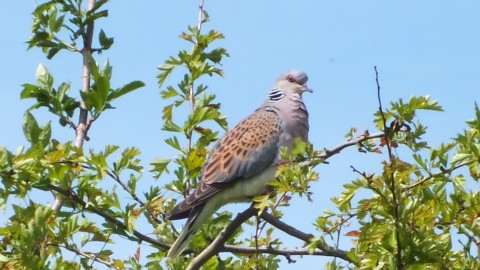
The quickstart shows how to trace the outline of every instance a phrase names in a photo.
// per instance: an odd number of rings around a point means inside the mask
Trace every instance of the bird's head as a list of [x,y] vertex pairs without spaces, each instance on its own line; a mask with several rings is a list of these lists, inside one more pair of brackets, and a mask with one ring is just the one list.
[[290,71],[283,73],[276,81],[274,85],[274,89],[280,89],[286,93],[291,94],[296,93],[301,95],[305,92],[313,92],[311,88],[306,84],[308,80],[308,76],[304,72],[297,70],[290,70]]

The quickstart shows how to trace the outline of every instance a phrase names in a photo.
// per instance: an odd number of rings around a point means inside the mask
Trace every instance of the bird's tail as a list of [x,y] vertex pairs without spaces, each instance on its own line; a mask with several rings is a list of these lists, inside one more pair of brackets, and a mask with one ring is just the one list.
[[205,208],[206,204],[202,204],[194,207],[191,212],[185,225],[182,231],[177,239],[173,244],[170,249],[167,255],[170,259],[176,258],[186,247],[192,240],[195,234],[200,227],[216,210],[214,207],[206,207]]

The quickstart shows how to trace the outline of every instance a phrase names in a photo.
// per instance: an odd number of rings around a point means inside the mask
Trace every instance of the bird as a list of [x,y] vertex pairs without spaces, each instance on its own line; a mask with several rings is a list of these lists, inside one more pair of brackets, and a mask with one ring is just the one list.
[[303,71],[291,70],[279,75],[261,106],[221,137],[211,150],[201,171],[198,184],[196,190],[182,201],[173,207],[168,216],[169,220],[175,220],[188,218],[180,234],[169,250],[167,257],[171,259],[176,258],[186,247],[193,238],[198,229],[222,206],[229,203],[244,202],[250,201],[256,196],[267,193],[267,186],[269,182],[275,179],[275,173],[280,161],[280,148],[286,147],[291,149],[296,138],[308,141],[309,124],[308,119],[308,112],[302,98],[303,92],[313,92],[311,88],[307,85],[308,77]]

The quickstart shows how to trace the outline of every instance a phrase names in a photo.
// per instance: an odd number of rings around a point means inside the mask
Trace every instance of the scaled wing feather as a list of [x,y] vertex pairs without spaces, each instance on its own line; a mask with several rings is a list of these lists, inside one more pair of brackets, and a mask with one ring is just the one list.
[[261,107],[248,117],[242,121],[225,135],[215,146],[211,151],[206,164],[202,172],[201,179],[197,188],[186,200],[176,206],[170,214],[170,219],[179,219],[187,217],[191,208],[204,202],[234,182],[251,177],[263,171],[266,167],[270,166],[277,156],[279,136],[281,132],[281,125],[279,117],[275,110],[265,107]]

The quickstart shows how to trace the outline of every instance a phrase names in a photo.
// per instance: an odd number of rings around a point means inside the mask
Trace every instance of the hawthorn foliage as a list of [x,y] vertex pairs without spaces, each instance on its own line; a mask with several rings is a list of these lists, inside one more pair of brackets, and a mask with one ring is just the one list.
[[[108,18],[107,0],[50,0],[37,5],[33,13],[32,35],[28,42],[28,49],[41,49],[52,61],[60,51],[82,55],[82,91],[71,91],[69,82],[56,83],[53,76],[44,65],[38,65],[35,83],[24,83],[20,98],[34,100],[34,105],[24,113],[23,131],[28,144],[14,151],[0,146],[0,207],[5,210],[0,229],[0,268],[5,269],[186,269],[278,269],[283,258],[292,263],[295,255],[332,257],[325,269],[479,269],[480,197],[478,190],[480,155],[480,109],[475,105],[472,119],[456,137],[436,147],[423,140],[427,127],[417,116],[418,110],[441,111],[440,105],[428,97],[413,97],[392,102],[384,108],[380,100],[380,87],[377,76],[379,107],[372,120],[378,130],[359,134],[356,129],[348,130],[345,143],[333,148],[315,149],[309,143],[297,142],[292,152],[282,151],[283,162],[278,165],[277,179],[272,183],[272,193],[256,197],[252,206],[236,216],[227,211],[220,212],[204,225],[181,258],[167,261],[165,255],[181,229],[174,226],[166,217],[178,197],[185,197],[195,188],[209,149],[228,125],[220,110],[220,103],[206,85],[208,81],[222,76],[221,62],[228,54],[225,48],[214,46],[224,36],[219,31],[203,29],[209,20],[209,15],[200,4],[198,25],[189,27],[180,36],[190,48],[183,49],[159,66],[157,76],[161,97],[169,103],[163,108],[162,129],[171,135],[164,142],[177,153],[174,157],[162,157],[151,161],[150,175],[144,177],[139,148],[107,145],[100,149],[85,149],[82,144],[88,138],[88,131],[107,110],[112,110],[117,99],[128,99],[130,93],[144,86],[144,82],[132,81],[120,86],[111,86],[112,66],[107,62],[101,67],[94,58],[98,52],[106,53],[115,41],[102,29],[94,31],[95,22]],[[288,203],[293,196],[310,199],[312,182],[318,179],[318,168],[329,169],[322,165],[347,147],[355,147],[366,155],[382,155],[383,161],[374,168],[352,168],[359,176],[345,185],[341,194],[331,194],[335,209],[325,209],[321,216],[311,217],[317,231],[303,232],[282,221],[282,207],[296,207]],[[146,178],[167,177],[174,180],[163,185],[147,179],[151,185],[147,190],[139,190],[138,183]],[[60,138],[52,133],[52,125],[56,123],[73,131],[71,138]],[[122,258],[117,253],[127,242],[138,246],[137,253]],[[302,248],[284,247],[282,237],[295,237],[305,242]],[[52,122],[40,123],[35,118],[36,109],[51,112]],[[180,82],[169,82],[169,77],[174,71],[185,75]],[[55,196],[55,205],[45,205],[41,197]],[[353,239],[353,244],[341,246],[339,238]],[[246,236],[243,230],[254,231],[253,236]],[[277,231],[287,232],[289,236],[278,236]]]

